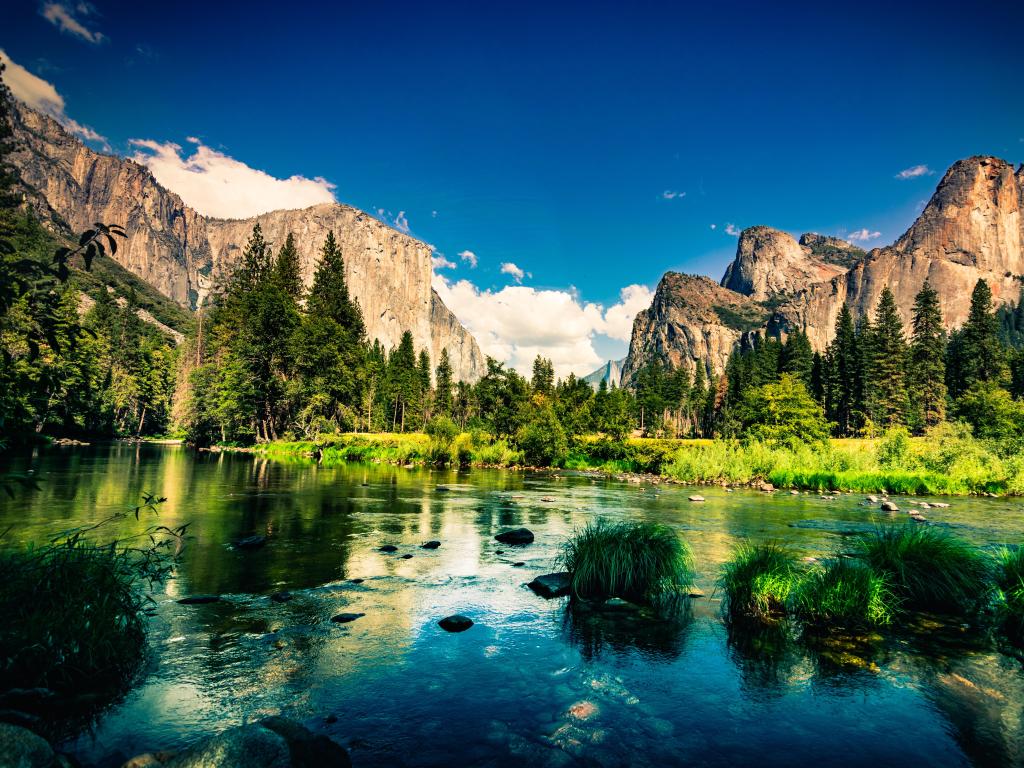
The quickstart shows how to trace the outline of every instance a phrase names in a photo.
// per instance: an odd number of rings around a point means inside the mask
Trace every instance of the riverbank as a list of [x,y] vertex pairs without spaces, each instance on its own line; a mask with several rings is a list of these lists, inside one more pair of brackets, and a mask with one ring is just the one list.
[[595,437],[577,439],[555,467],[526,467],[522,453],[505,441],[467,434],[460,435],[451,446],[441,449],[425,434],[350,434],[327,436],[315,441],[273,442],[249,448],[220,447],[215,450],[245,450],[283,461],[314,461],[325,465],[354,461],[411,466],[452,463],[461,466],[519,469],[560,469],[638,479],[644,478],[695,485],[755,486],[765,483],[781,488],[820,492],[833,491],[919,495],[1024,495],[1024,457],[999,455],[991,446],[957,429],[944,429],[925,438],[896,437],[831,440],[827,444],[781,447],[721,440],[679,440],[634,438],[619,443]]

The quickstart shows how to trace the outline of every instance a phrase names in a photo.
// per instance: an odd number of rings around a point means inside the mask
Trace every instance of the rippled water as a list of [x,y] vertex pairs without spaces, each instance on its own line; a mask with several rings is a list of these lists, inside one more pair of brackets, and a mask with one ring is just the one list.
[[[99,445],[51,450],[8,462],[8,468],[35,467],[41,490],[0,501],[0,528],[14,523],[10,538],[35,541],[123,510],[148,491],[167,497],[158,521],[168,526],[189,522],[191,536],[174,577],[165,585],[151,629],[152,662],[138,687],[101,717],[94,730],[68,745],[84,762],[110,766],[137,752],[180,746],[222,728],[277,712],[292,716],[348,746],[356,765],[800,765],[1000,765],[1021,763],[1024,678],[1020,662],[969,632],[892,635],[870,646],[814,648],[761,637],[731,636],[721,621],[713,579],[738,539],[782,539],[812,557],[842,547],[843,534],[891,519],[854,495],[827,502],[815,496],[704,489],[705,504],[688,503],[692,489],[631,484],[587,477],[475,470],[463,473],[357,465],[334,467],[269,462],[246,455],[196,455],[180,447]],[[706,593],[680,621],[652,624],[568,614],[565,600],[544,601],[524,586],[534,575],[551,571],[560,541],[574,528],[597,516],[661,521],[678,528],[692,545],[698,565],[698,584]],[[1024,510],[1018,500],[949,499],[952,508],[928,511],[929,518],[984,546],[1024,540]],[[513,525],[532,528],[537,542],[522,549],[500,545],[493,534]],[[454,612],[472,617],[476,625],[462,634],[447,634],[435,622]],[[250,534],[267,534],[270,543],[258,551],[235,551],[229,542]],[[197,592],[222,594],[222,603],[186,606],[174,601]],[[330,617],[342,611],[366,614],[348,625],[331,624]],[[294,600],[279,605],[267,597],[280,589],[294,592]],[[122,535],[144,527],[130,518],[118,524]],[[431,538],[443,541],[433,552],[418,546]],[[382,543],[398,545],[395,555],[377,552]]]

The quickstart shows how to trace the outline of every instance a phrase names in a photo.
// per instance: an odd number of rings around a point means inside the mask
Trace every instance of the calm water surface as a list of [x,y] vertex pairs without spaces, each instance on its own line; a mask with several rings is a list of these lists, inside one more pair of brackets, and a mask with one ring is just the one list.
[[[813,496],[702,489],[706,504],[688,503],[692,489],[645,486],[584,477],[491,471],[447,472],[358,465],[330,467],[272,462],[244,455],[199,455],[174,446],[97,445],[87,448],[50,448],[31,458],[8,460],[8,469],[35,468],[41,490],[0,501],[0,527],[15,524],[8,537],[35,541],[122,511],[147,491],[168,497],[158,521],[169,526],[190,522],[190,538],[178,567],[160,595],[151,630],[152,660],[139,686],[68,747],[87,763],[111,766],[138,752],[183,745],[228,726],[282,712],[347,745],[357,766],[484,765],[875,765],[1013,765],[1024,761],[1024,675],[1020,661],[970,633],[891,636],[869,648],[825,649],[731,635],[721,621],[713,579],[734,544],[743,538],[784,540],[809,557],[836,550],[847,533],[892,519],[852,495],[828,502]],[[596,517],[664,522],[678,529],[693,546],[703,597],[682,620],[651,625],[570,615],[564,600],[544,601],[524,586],[534,575],[552,571],[559,543],[570,531]],[[983,547],[1024,540],[1024,507],[1016,500],[949,499],[952,508],[927,514]],[[497,531],[525,525],[536,533],[535,544],[517,549],[493,541]],[[457,612],[477,622],[468,632],[448,635],[435,622]],[[236,552],[229,542],[256,533],[270,537],[261,551]],[[221,593],[221,604],[183,606],[174,601],[193,593]],[[154,521],[128,519],[111,531],[124,536]],[[331,624],[329,618],[342,611],[367,614],[349,625]],[[296,594],[291,603],[277,604],[266,596],[282,589]],[[435,552],[418,548],[430,538],[443,541]],[[395,555],[376,551],[383,543],[399,546]]]

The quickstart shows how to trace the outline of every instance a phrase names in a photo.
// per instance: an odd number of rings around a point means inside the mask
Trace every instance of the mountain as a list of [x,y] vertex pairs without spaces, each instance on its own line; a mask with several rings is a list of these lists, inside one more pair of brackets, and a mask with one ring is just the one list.
[[593,372],[583,377],[583,380],[591,385],[593,389],[597,390],[601,382],[605,381],[609,387],[616,387],[620,386],[621,380],[621,370],[625,359],[616,361],[610,360]]
[[845,301],[855,316],[872,313],[885,286],[893,291],[906,330],[909,334],[914,298],[927,279],[938,292],[947,329],[959,326],[967,319],[972,288],[983,277],[991,287],[996,304],[1016,301],[1024,284],[1024,169],[994,157],[977,156],[956,162],[943,177],[931,199],[913,225],[894,244],[866,252],[838,238],[809,233],[797,240],[787,233],[763,225],[742,231],[734,258],[719,285],[707,278],[667,273],[658,286],[650,308],[635,317],[629,353],[623,366],[623,382],[629,384],[645,363],[654,360],[673,366],[704,364],[710,372],[721,373],[736,342],[745,334],[757,331],[780,336],[802,328],[816,351],[823,351],[831,339],[839,310]]
[[295,233],[305,284],[311,284],[320,249],[328,232],[333,230],[344,255],[347,284],[363,310],[368,335],[381,341],[385,348],[397,346],[405,329],[412,332],[417,349],[427,348],[436,362],[442,349],[448,349],[455,379],[477,380],[487,368],[478,344],[431,288],[432,271],[430,246],[388,226],[364,212],[343,204],[323,204],[300,210],[280,210],[241,220],[225,220],[202,216],[158,183],[147,168],[127,158],[94,152],[51,118],[15,101],[12,117],[18,147],[13,159],[33,205],[45,219],[76,233],[98,222],[121,224],[128,234],[113,259],[181,306],[195,311],[235,269],[254,224],[259,222],[268,241],[281,245],[289,231]]

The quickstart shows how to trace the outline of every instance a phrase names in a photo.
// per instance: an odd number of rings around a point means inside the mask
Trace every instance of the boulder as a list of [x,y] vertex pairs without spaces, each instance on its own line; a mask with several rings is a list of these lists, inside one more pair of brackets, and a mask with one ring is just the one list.
[[342,613],[332,617],[330,622],[337,623],[350,623],[366,615],[363,613]]
[[221,599],[219,595],[209,595],[201,594],[199,595],[194,595],[183,598],[176,601],[180,604],[185,605],[206,604],[219,602]]
[[234,544],[234,548],[241,550],[254,550],[263,547],[267,542],[267,537],[262,535],[253,535],[236,541]]
[[421,548],[427,549],[431,549],[431,550],[439,548],[441,546],[441,542],[436,540],[432,540],[426,542],[421,545]]
[[56,757],[48,742],[31,731],[18,726],[6,723],[0,723],[0,766],[15,768],[50,768],[55,765]]
[[884,501],[881,505],[881,511],[894,512],[900,511],[898,507],[894,502],[888,501]]
[[164,763],[165,768],[301,768],[328,767],[349,768],[351,763],[346,751],[326,736],[314,734],[299,723],[279,717],[270,717],[258,723],[230,728],[217,735],[207,738]]
[[280,717],[269,717],[259,722],[262,727],[283,737],[289,746],[292,768],[316,768],[325,767],[350,768],[351,761],[345,749],[325,735],[315,734],[295,721]]
[[473,626],[473,621],[467,617],[460,615],[453,615],[441,619],[438,623],[441,628],[449,632],[456,633],[462,632],[467,630]]
[[542,597],[549,599],[570,594],[570,574],[567,572],[557,572],[538,576],[528,584],[529,588]]
[[496,535],[495,539],[500,542],[507,544],[518,545],[524,545],[532,543],[535,539],[533,532],[526,528],[518,528],[504,531]]

